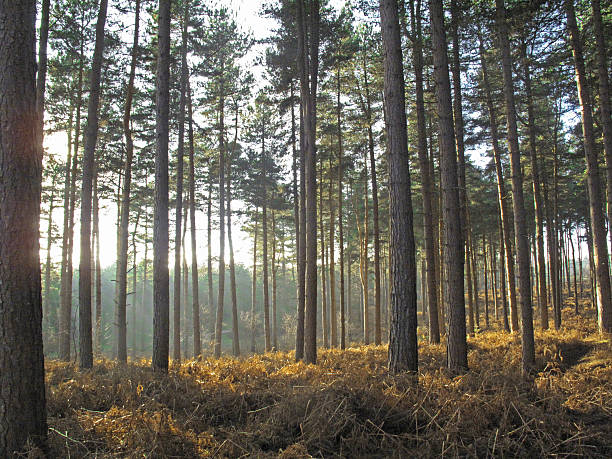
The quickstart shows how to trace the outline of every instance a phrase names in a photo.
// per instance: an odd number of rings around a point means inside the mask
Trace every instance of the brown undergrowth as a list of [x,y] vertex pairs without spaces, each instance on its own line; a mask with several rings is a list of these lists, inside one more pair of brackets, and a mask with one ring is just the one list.
[[445,346],[422,344],[419,349],[420,367],[418,381],[407,375],[386,375],[386,346],[360,346],[345,351],[321,350],[317,366],[295,363],[292,353],[272,353],[240,359],[227,358],[192,361],[173,366],[167,375],[154,374],[146,361],[120,366],[108,360],[97,361],[94,370],[81,372],[68,363],[47,362],[47,388],[50,448],[53,457],[212,457],[275,456],[286,458],[303,457],[362,457],[519,456],[526,457],[582,455],[594,457],[612,457],[612,354],[608,343],[595,333],[595,322],[565,310],[563,331],[536,332],[538,372],[529,382],[520,376],[520,337],[497,331],[484,331],[469,340],[469,373],[455,377],[444,371]]

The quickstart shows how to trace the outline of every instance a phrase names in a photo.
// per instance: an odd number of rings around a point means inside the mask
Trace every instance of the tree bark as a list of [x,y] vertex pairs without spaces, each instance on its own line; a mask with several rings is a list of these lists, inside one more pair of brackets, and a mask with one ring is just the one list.
[[336,74],[337,80],[337,97],[336,104],[337,126],[338,150],[338,217],[340,272],[340,347],[343,351],[346,347],[346,331],[345,308],[345,257],[343,219],[343,180],[344,176],[343,163],[343,155],[342,121],[341,97],[341,83],[340,70],[338,66]]
[[117,288],[118,297],[116,301],[116,315],[115,319],[117,328],[116,341],[117,346],[116,355],[118,362],[127,363],[127,341],[126,318],[127,292],[127,268],[128,246],[128,232],[131,196],[132,165],[134,149],[131,126],[131,111],[134,88],[134,84],[137,60],[140,10],[140,0],[136,0],[135,10],[134,31],[130,70],[126,92],[126,97],[123,116],[123,128],[125,140],[126,154],[124,169],[124,181],[121,201],[119,250]]
[[[189,1],[185,1],[182,22],[181,68],[180,79],[180,92],[178,116],[177,174],[176,183],[176,195],[174,257],[174,266],[173,281],[174,285],[173,306],[173,359],[180,362],[181,358],[181,245],[183,202],[184,157],[185,117],[188,73],[187,58],[187,48],[189,13]],[[223,226],[223,220],[221,220],[221,226]]]
[[567,24],[569,31],[576,72],[576,80],[581,109],[584,146],[587,166],[587,182],[589,194],[590,210],[597,284],[598,310],[598,325],[600,333],[612,333],[612,303],[610,285],[608,254],[606,236],[605,219],[603,213],[601,199],[601,188],[598,167],[597,151],[594,144],[593,121],[590,93],[587,85],[582,46],[576,22],[573,0],[565,0],[565,5],[567,17]]
[[227,227],[228,243],[230,255],[229,266],[230,264],[230,284],[232,304],[232,350],[234,356],[240,356],[239,333],[239,322],[237,304],[236,274],[232,236],[231,203],[232,197],[231,193],[232,169],[232,159],[235,153],[236,149],[238,133],[238,105],[236,102],[235,132],[232,150],[228,160],[227,193]]
[[523,193],[523,179],[520,161],[520,153],[516,120],[516,113],[512,72],[512,64],[504,0],[496,0],[496,11],[502,57],[502,61],[507,128],[507,137],[510,153],[510,158],[512,173],[512,188],[514,223],[519,281],[519,291],[521,315],[522,349],[522,369],[524,373],[530,373],[535,364],[535,349],[533,327],[533,317],[531,293],[529,234],[526,222],[526,217]]
[[88,108],[88,116],[84,134],[84,150],[82,166],[80,251],[79,278],[79,363],[81,368],[92,368],[93,364],[91,307],[91,221],[93,170],[95,159],[95,151],[98,132],[98,111],[100,95],[100,85],[104,45],[104,25],[105,27],[108,0],[100,0],[96,31],[96,38],[90,78],[90,84]]
[[169,240],[168,207],[168,149],[169,127],[169,85],[171,0],[159,0],[157,76],[156,93],[156,137],[155,182],[154,235],[154,271],[153,275],[154,305],[153,332],[153,350],[152,365],[154,370],[164,372],[168,371],[169,345],[169,277],[168,262]]
[[464,287],[464,258],[463,243],[457,160],[448,69],[447,45],[445,31],[442,0],[430,0],[430,8],[433,50],[434,74],[436,85],[436,92],[439,132],[442,201],[444,225],[444,245],[444,253],[447,273],[445,277],[445,301],[448,306],[447,366],[451,371],[458,372],[467,370],[467,354]]
[[257,297],[256,296],[257,282],[256,284],[257,272],[257,242],[258,236],[257,213],[257,209],[255,209],[254,218],[254,223],[253,254],[253,265],[252,280],[251,303],[251,352],[256,353],[255,325],[256,323],[255,318]]
[[193,355],[195,359],[202,354],[200,326],[200,313],[199,290],[196,234],[196,222],[195,215],[196,211],[195,198],[195,148],[194,143],[193,120],[192,99],[189,81],[188,79],[187,83],[188,99],[187,97],[188,110],[188,125],[189,147],[189,202],[190,224],[191,250],[192,292],[192,313],[193,335]]
[[392,310],[389,337],[388,364],[390,372],[395,373],[406,371],[415,373],[418,369],[417,340],[417,321],[416,264],[410,177],[408,156],[403,67],[397,0],[380,0],[380,9],[384,56],[384,98],[386,107],[386,129],[387,133],[389,170],[390,260],[391,305]]
[[298,47],[298,69],[300,76],[301,95],[304,124],[305,199],[305,230],[306,234],[305,249],[305,305],[304,334],[304,356],[306,363],[316,363],[317,357],[316,339],[317,305],[317,233],[316,172],[316,102],[318,71],[319,35],[319,28],[320,16],[318,0],[309,1],[308,22],[308,45],[306,38],[306,14],[303,0],[299,0],[297,9]]
[[42,173],[42,136],[38,132],[41,127],[36,98],[35,22],[36,16],[36,2],[32,0],[17,2],[2,0],[0,4],[0,105],[0,177],[0,261],[0,364],[0,457],[11,457],[22,450],[29,441],[46,451],[47,424],[46,419],[43,350],[39,228]]
[[[612,213],[612,109],[610,105],[609,73],[607,59],[607,54],[603,24],[601,11],[600,0],[591,0],[592,12],[593,30],[595,37],[597,53],[597,64],[599,88],[599,97],[601,124],[603,135],[603,143],[606,162],[607,205],[608,219]],[[609,235],[612,242],[612,230]]]
[[516,295],[514,265],[514,258],[512,250],[509,212],[507,206],[507,197],[501,159],[502,152],[499,143],[499,136],[497,122],[497,114],[493,102],[484,52],[484,46],[482,40],[479,40],[479,48],[483,82],[487,107],[488,107],[489,118],[492,144],[494,153],[497,182],[498,198],[499,202],[501,225],[503,237],[505,271],[510,300],[510,332],[517,332],[519,327],[518,320],[518,314],[516,304]]
[[218,358],[221,354],[223,323],[224,291],[225,281],[225,180],[225,173],[224,114],[225,97],[224,88],[224,82],[222,79],[219,97],[218,116],[219,114],[219,131],[218,135],[219,147],[219,222],[219,257],[218,280],[218,288],[217,305],[215,327],[215,333],[214,356]]

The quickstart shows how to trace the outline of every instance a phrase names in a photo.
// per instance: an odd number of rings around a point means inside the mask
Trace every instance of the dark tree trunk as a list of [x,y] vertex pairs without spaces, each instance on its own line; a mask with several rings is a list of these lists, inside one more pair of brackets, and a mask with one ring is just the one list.
[[183,210],[184,153],[185,117],[188,74],[187,57],[188,24],[189,20],[189,3],[187,0],[184,4],[182,23],[181,64],[180,83],[180,93],[178,117],[178,134],[177,157],[176,197],[174,255],[174,265],[173,282],[174,286],[173,307],[173,359],[180,362],[181,357],[181,241]]
[[439,325],[437,289],[435,270],[435,257],[432,194],[432,177],[430,173],[430,167],[428,151],[423,82],[423,50],[421,1],[417,0],[415,13],[414,0],[410,4],[410,12],[412,35],[412,56],[415,75],[416,108],[417,120],[418,154],[420,168],[423,204],[425,258],[426,264],[426,292],[423,292],[423,298],[427,295],[429,334],[430,343],[440,343],[440,329]]
[[510,153],[510,158],[512,173],[512,188],[514,223],[519,281],[519,291],[521,311],[522,353],[522,369],[524,373],[530,373],[535,364],[535,349],[533,327],[533,316],[531,296],[531,280],[529,238],[529,234],[526,222],[526,217],[523,193],[523,179],[520,161],[520,153],[516,120],[516,112],[514,96],[514,86],[512,76],[512,64],[504,0],[496,0],[497,21],[501,48],[507,128],[507,137]]
[[80,251],[79,281],[79,363],[81,368],[91,368],[93,363],[91,305],[91,222],[93,171],[95,160],[95,153],[98,131],[98,111],[100,96],[100,85],[104,46],[104,31],[108,0],[101,0],[96,27],[96,38],[90,78],[90,84],[88,108],[88,116],[84,134],[84,150],[82,168]]
[[43,353],[41,281],[39,246],[39,229],[42,171],[42,137],[38,132],[41,127],[36,101],[35,19],[36,15],[36,2],[32,0],[18,2],[2,0],[0,5],[0,124],[2,131],[0,139],[0,247],[0,350],[0,444],[0,457],[13,457],[14,453],[22,450],[28,441],[46,450],[46,438],[47,434]]
[[231,203],[232,197],[231,193],[232,169],[232,159],[235,153],[237,143],[238,131],[238,105],[236,102],[235,132],[232,150],[228,161],[227,192],[227,227],[228,243],[230,255],[229,265],[230,269],[230,285],[232,305],[232,350],[234,356],[240,356],[239,333],[239,324],[237,304],[237,297],[236,274],[232,236]]
[[214,303],[213,278],[212,275],[212,189],[213,185],[210,163],[209,164],[209,177],[207,207],[207,273],[208,295],[209,321],[210,324],[209,329],[213,340],[214,340],[215,324],[214,320],[216,309]]
[[219,118],[219,131],[218,135],[219,141],[219,220],[219,257],[218,280],[218,288],[217,305],[215,327],[214,356],[218,358],[221,354],[223,323],[224,293],[225,281],[225,180],[225,167],[224,120],[224,108],[225,102],[224,83],[222,80],[221,85],[218,110]]
[[169,345],[169,281],[168,258],[169,245],[168,200],[168,150],[169,128],[169,85],[171,0],[159,0],[157,76],[156,93],[156,142],[155,175],[154,244],[154,266],[153,279],[154,301],[153,336],[153,350],[152,365],[154,370],[164,372],[168,371]]
[[126,97],[123,116],[123,127],[126,149],[126,153],[124,169],[124,181],[121,202],[119,241],[119,254],[117,272],[118,276],[117,281],[116,317],[115,318],[117,330],[116,341],[117,348],[116,353],[117,361],[127,363],[127,342],[126,319],[127,289],[128,232],[131,196],[132,165],[134,149],[131,126],[131,113],[138,49],[138,42],[140,10],[140,0],[136,0],[133,43],[129,77],[126,92]]
[[531,86],[531,75],[530,66],[526,43],[523,43],[522,47],[525,84],[527,99],[529,142],[533,182],[534,203],[536,231],[536,239],[538,270],[537,276],[538,284],[538,295],[540,306],[540,317],[542,325],[545,323],[547,329],[548,323],[548,312],[546,274],[546,265],[544,251],[544,229],[543,206],[540,181],[539,162],[537,158],[536,129],[533,96]]
[[102,273],[100,259],[100,242],[99,219],[99,205],[98,182],[98,174],[96,171],[96,176],[94,180],[93,211],[92,219],[93,228],[92,228],[95,239],[95,310],[95,337],[94,350],[95,354],[99,355],[101,351],[102,315],[102,288],[101,277]]
[[582,115],[583,140],[587,166],[587,182],[589,194],[590,212],[597,283],[598,311],[598,325],[600,333],[612,333],[612,304],[610,284],[608,254],[605,221],[601,200],[601,188],[598,167],[597,151],[594,144],[593,119],[591,101],[587,81],[581,42],[575,16],[573,0],[565,0],[565,5],[567,16],[567,25],[569,30],[576,71],[576,80]]
[[346,332],[345,309],[345,271],[344,273],[345,263],[344,235],[343,224],[343,179],[344,175],[343,166],[343,148],[341,108],[341,85],[340,70],[338,66],[336,75],[337,79],[337,99],[336,104],[337,126],[338,148],[338,218],[340,265],[340,348],[344,350],[346,347]]
[[[297,5],[298,53],[298,71],[300,75],[301,98],[302,102],[301,106],[304,125],[304,153],[303,158],[305,165],[305,265],[304,350],[304,358],[307,363],[316,363],[317,357],[316,339],[317,305],[317,234],[316,171],[316,102],[318,71],[319,33],[320,12],[318,0],[310,0],[307,16],[303,0],[299,0]],[[308,21],[308,32],[305,30]]]
[[257,213],[257,209],[255,209],[254,218],[254,229],[253,252],[253,263],[251,301],[251,350],[252,354],[256,352],[255,326],[256,324],[255,318],[257,297],[256,298],[257,290],[257,285],[256,281],[257,275],[257,242],[258,236]]
[[193,335],[193,357],[197,358],[202,352],[201,344],[200,323],[199,283],[198,276],[195,212],[196,212],[195,199],[195,151],[194,140],[192,100],[189,79],[187,83],[188,97],[188,120],[189,150],[189,202],[190,224],[191,249],[192,291],[192,313]]
[[445,278],[444,292],[449,315],[448,324],[447,365],[450,370],[455,372],[467,370],[467,355],[464,286],[464,258],[460,200],[458,188],[459,184],[451,99],[443,8],[441,0],[430,0],[430,13],[432,20],[432,31],[434,74],[436,85],[437,106],[439,129],[440,158],[444,229],[444,251],[447,274]]
[[[599,97],[601,125],[603,133],[603,143],[606,162],[607,205],[608,219],[612,213],[612,111],[610,103],[609,75],[605,37],[602,19],[600,0],[591,0],[593,27],[596,42],[597,54],[597,64],[599,88]],[[612,231],[610,231],[609,236],[612,242]]]
[[514,258],[512,250],[509,212],[507,206],[507,201],[506,188],[504,182],[501,157],[502,153],[499,143],[499,136],[497,122],[497,115],[493,101],[484,51],[484,46],[481,39],[479,45],[480,58],[483,76],[483,83],[486,101],[488,109],[491,137],[494,154],[498,189],[498,196],[500,211],[500,215],[503,238],[506,280],[509,292],[510,306],[510,330],[514,332],[518,331],[519,326],[518,321],[518,314],[516,306],[516,295],[514,265]]
[[47,244],[45,270],[43,313],[43,330],[48,333],[48,327],[50,303],[50,299],[51,267],[51,250],[53,239],[53,216],[52,218],[55,202],[55,189],[54,186],[51,190],[51,194],[49,200],[48,222],[47,233]]
[[406,371],[414,372],[418,371],[417,338],[417,320],[416,265],[410,178],[407,145],[407,139],[403,67],[397,0],[380,0],[381,25],[384,51],[384,92],[389,169],[390,259],[391,305],[392,310],[389,337],[388,363],[390,372],[395,373]]

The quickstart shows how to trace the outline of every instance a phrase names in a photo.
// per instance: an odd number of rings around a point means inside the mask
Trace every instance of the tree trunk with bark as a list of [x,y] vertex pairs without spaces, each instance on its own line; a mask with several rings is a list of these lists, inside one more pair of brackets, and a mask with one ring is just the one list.
[[417,336],[417,323],[416,264],[410,177],[407,144],[406,119],[402,52],[397,0],[380,0],[381,25],[384,53],[384,97],[386,108],[386,125],[388,148],[389,173],[390,253],[391,317],[388,358],[389,372],[396,373],[406,371],[415,373],[418,369]]
[[93,363],[91,305],[91,220],[93,172],[98,131],[98,111],[100,96],[100,85],[104,46],[104,31],[108,0],[100,0],[96,31],[96,37],[90,79],[90,83],[87,122],[84,133],[84,150],[82,168],[80,251],[79,281],[79,363],[81,368],[92,368]]
[[444,227],[444,249],[446,272],[444,290],[448,313],[447,366],[452,372],[467,371],[467,354],[464,287],[464,258],[460,203],[457,158],[455,147],[455,140],[448,68],[447,47],[442,0],[430,0],[430,9],[433,50],[434,72],[436,91],[439,132],[441,179]]
[[46,451],[47,424],[46,419],[43,350],[39,228],[42,174],[42,136],[38,132],[41,127],[36,98],[35,24],[36,14],[36,2],[32,0],[18,2],[2,0],[0,4],[0,124],[3,134],[0,138],[0,246],[0,349],[0,457],[11,457],[25,447],[28,440]]
[[171,17],[170,6],[171,0],[159,0],[158,31],[157,81],[156,88],[156,142],[155,175],[154,242],[154,266],[153,279],[154,301],[153,336],[153,350],[152,365],[154,370],[164,372],[168,371],[169,345],[169,281],[168,258],[169,244],[168,203],[168,150],[169,128],[169,102],[170,28]]
[[587,82],[582,47],[575,16],[573,0],[564,0],[567,17],[567,26],[569,31],[576,72],[576,80],[581,109],[584,146],[587,166],[587,184],[589,193],[590,213],[593,241],[594,255],[597,283],[598,313],[598,325],[600,333],[612,333],[612,302],[610,284],[608,253],[606,237],[605,218],[603,212],[601,200],[601,188],[598,170],[598,161],[594,138],[592,109],[590,94]]

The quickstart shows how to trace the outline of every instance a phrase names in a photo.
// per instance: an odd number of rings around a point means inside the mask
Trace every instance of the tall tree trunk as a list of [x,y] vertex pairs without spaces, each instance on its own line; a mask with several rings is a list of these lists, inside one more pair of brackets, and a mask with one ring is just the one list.
[[321,267],[320,271],[321,277],[321,301],[322,311],[321,315],[322,323],[323,347],[329,348],[329,325],[326,289],[326,255],[325,232],[323,224],[323,176],[322,172],[323,168],[323,162],[321,161],[319,172],[319,221],[320,243],[320,249]]
[[521,311],[522,351],[522,369],[524,373],[530,373],[535,363],[535,346],[534,341],[531,293],[529,235],[526,222],[526,217],[523,193],[523,180],[520,159],[520,153],[516,120],[516,111],[514,97],[514,87],[512,73],[512,64],[504,0],[496,0],[496,11],[502,57],[502,61],[507,128],[507,137],[510,153],[510,158],[512,173],[512,188],[514,223],[519,281],[519,291]]
[[239,333],[239,326],[237,298],[236,273],[234,255],[232,235],[232,222],[231,218],[232,214],[231,205],[232,196],[231,193],[232,171],[232,160],[236,150],[238,131],[238,105],[236,102],[235,125],[235,134],[231,153],[228,159],[227,194],[227,230],[230,258],[229,262],[230,268],[230,285],[232,304],[232,350],[234,356],[240,356]]
[[274,210],[272,210],[272,286],[272,350],[278,350],[277,317],[277,254],[276,220]]
[[81,215],[80,248],[79,285],[79,363],[81,368],[92,368],[93,364],[91,308],[91,221],[93,170],[95,159],[95,151],[98,132],[98,111],[100,95],[100,84],[104,45],[104,30],[108,0],[100,0],[96,31],[96,38],[90,78],[90,84],[88,108],[88,116],[84,134],[84,150],[82,168]]
[[170,25],[171,21],[170,0],[159,0],[157,77],[156,92],[156,142],[155,175],[154,243],[154,268],[153,279],[154,301],[153,336],[153,350],[152,365],[154,370],[167,372],[169,353],[169,281],[168,258],[169,244],[168,203],[168,148],[169,126],[169,75],[170,53]]
[[374,300],[375,304],[374,333],[375,337],[374,341],[377,345],[381,344],[381,301],[380,260],[380,239],[379,216],[378,189],[374,145],[373,126],[370,90],[369,86],[366,56],[365,49],[363,55],[364,79],[365,103],[365,110],[368,132],[368,147],[370,167],[370,176],[372,191],[373,225],[374,235],[374,281],[375,287]]
[[101,324],[102,318],[102,290],[101,275],[102,275],[100,259],[100,242],[99,219],[99,203],[98,180],[98,173],[96,172],[94,183],[92,226],[93,234],[95,238],[95,293],[95,336],[94,351],[98,356],[101,352],[101,332],[102,328]]
[[340,269],[340,347],[343,351],[346,347],[346,331],[345,308],[345,257],[343,219],[343,180],[344,176],[343,163],[343,154],[342,122],[341,90],[341,83],[340,70],[338,66],[336,74],[337,80],[337,97],[336,104],[337,126],[338,150],[338,227],[339,235]]
[[531,75],[529,58],[527,54],[527,46],[524,41],[521,47],[522,53],[524,71],[525,87],[527,99],[529,142],[533,183],[534,204],[536,231],[537,263],[538,272],[537,276],[538,284],[538,296],[540,304],[540,318],[542,324],[546,323],[546,329],[548,325],[547,310],[548,312],[546,275],[546,265],[544,251],[544,227],[542,195],[540,185],[539,162],[537,158],[536,129],[533,96],[531,86]]
[[494,301],[494,315],[496,322],[499,318],[498,296],[497,287],[497,256],[495,248],[495,244],[492,235],[489,236],[490,257],[491,269],[492,285]]
[[268,205],[267,200],[267,163],[267,156],[265,148],[265,124],[262,117],[261,145],[262,171],[261,181],[263,185],[262,188],[262,258],[263,277],[264,323],[264,336],[265,352],[269,352],[271,348],[270,317],[269,282],[268,249],[268,232],[267,209]]
[[[612,215],[612,110],[610,104],[609,73],[607,59],[607,54],[603,24],[601,11],[600,0],[591,0],[593,27],[596,42],[597,54],[597,64],[599,88],[599,97],[601,124],[603,135],[603,143],[606,162],[606,179],[608,200],[607,205],[608,216]],[[612,230],[609,235],[612,242]]]
[[304,153],[303,158],[305,165],[305,277],[304,359],[308,363],[316,363],[317,355],[316,343],[317,301],[317,234],[316,171],[316,99],[318,74],[319,30],[320,14],[318,0],[309,1],[308,16],[305,11],[304,0],[299,0],[297,9],[298,49],[297,58],[300,77],[301,98],[302,102],[301,106],[304,123]]
[[218,358],[221,354],[223,323],[224,291],[225,283],[225,182],[225,150],[224,137],[225,133],[224,122],[224,107],[225,103],[224,82],[222,79],[220,91],[218,111],[219,119],[219,131],[218,135],[219,147],[219,220],[219,257],[218,280],[218,287],[217,306],[215,326],[215,335],[214,356]]
[[256,281],[257,275],[257,242],[258,236],[257,213],[257,209],[255,209],[254,218],[254,223],[253,254],[253,265],[252,280],[251,303],[251,352],[255,353],[256,349],[255,330],[255,325],[256,323],[255,318],[257,297],[256,294],[257,293],[256,289],[257,285]]
[[67,138],[68,149],[65,170],[65,176],[63,200],[63,207],[64,211],[63,220],[62,254],[60,270],[60,305],[58,313],[58,357],[62,360],[66,361],[70,359],[70,342],[69,338],[70,328],[71,305],[67,300],[68,267],[70,222],[71,181],[72,139],[72,134],[74,111],[74,106],[71,100],[70,114],[68,123]]
[[335,264],[335,249],[334,245],[335,231],[335,212],[333,200],[333,183],[332,172],[333,168],[331,155],[330,153],[329,164],[329,206],[330,212],[329,235],[329,240],[328,244],[329,248],[329,279],[330,301],[330,336],[331,346],[335,348],[338,346],[337,333],[337,321],[336,298]]
[[518,318],[515,283],[514,258],[511,241],[510,218],[507,206],[507,197],[503,174],[501,158],[502,152],[499,143],[499,136],[497,122],[497,114],[494,107],[488,75],[483,42],[479,38],[479,49],[486,103],[488,108],[492,143],[494,154],[498,188],[498,198],[499,202],[501,223],[503,235],[506,281],[508,286],[510,303],[510,331],[515,332],[519,330]]
[[[173,308],[173,359],[180,362],[181,358],[181,248],[181,227],[183,215],[184,148],[185,126],[185,116],[188,74],[187,57],[187,48],[189,13],[189,1],[185,1],[182,22],[181,68],[180,81],[180,93],[178,117],[177,175],[176,182],[176,207],[174,253],[174,266],[173,281],[174,285]],[[221,226],[223,226],[223,220],[221,220]]]
[[191,250],[192,292],[192,313],[193,335],[193,357],[197,358],[202,352],[201,344],[199,287],[196,236],[196,222],[195,215],[196,211],[195,198],[195,148],[194,143],[193,120],[192,99],[189,81],[189,78],[187,82],[188,99],[187,97],[188,111],[189,160],[189,174],[188,178],[189,182],[189,202],[190,224]]
[[417,339],[417,321],[416,264],[410,177],[407,146],[406,120],[402,50],[397,4],[397,0],[380,0],[381,25],[384,51],[384,97],[386,108],[386,125],[388,148],[389,173],[390,255],[390,274],[392,310],[389,338],[388,364],[390,372],[397,373],[405,371],[416,372],[418,368]]
[[209,181],[208,188],[207,211],[207,273],[208,295],[208,301],[210,324],[210,333],[214,342],[215,322],[214,320],[216,309],[214,302],[214,298],[212,266],[212,188],[213,186],[211,170],[212,168],[209,162]]
[[[510,326],[508,318],[508,302],[506,286],[506,281],[507,277],[505,275],[508,271],[506,257],[506,244],[501,215],[499,215],[498,221],[500,244],[500,277],[502,308],[503,322],[504,330],[510,333]],[[499,214],[501,214],[500,210]]]
[[600,333],[612,333],[612,301],[610,287],[608,252],[606,237],[605,219],[603,213],[601,199],[601,188],[598,167],[597,151],[594,144],[593,121],[591,101],[587,83],[581,42],[576,22],[574,9],[573,0],[565,0],[565,5],[567,16],[567,25],[569,30],[576,71],[576,80],[581,109],[584,146],[587,166],[587,180],[589,195],[591,221],[597,282],[598,312],[598,325]]
[[482,239],[483,266],[484,276],[485,300],[485,325],[488,330],[489,326],[489,302],[488,281],[489,277],[488,276],[487,250],[486,243],[486,237],[483,232]]
[[119,242],[119,255],[117,271],[117,289],[118,297],[116,301],[116,315],[115,319],[117,328],[116,341],[117,348],[116,353],[117,361],[127,363],[127,342],[126,319],[127,289],[128,232],[131,196],[131,187],[133,154],[134,149],[131,126],[131,111],[138,51],[140,7],[140,0],[136,0],[133,41],[130,70],[126,92],[126,97],[123,116],[123,127],[126,149],[126,154],[124,168],[124,183],[122,191],[120,219]]
[[37,110],[36,85],[35,37],[36,1],[31,0],[22,2],[0,1],[0,91],[0,124],[2,131],[0,138],[0,237],[0,340],[0,409],[0,457],[13,457],[14,452],[22,451],[28,441],[46,451],[47,425],[46,421],[42,323],[42,312],[39,229],[43,154],[40,114]]
[[464,258],[463,243],[457,160],[448,69],[447,47],[442,0],[430,0],[430,8],[433,49],[434,75],[436,86],[440,152],[441,184],[443,203],[444,233],[444,251],[447,274],[445,281],[445,301],[448,305],[449,317],[448,321],[447,366],[452,371],[467,371],[467,353],[465,315],[464,280]]
[[432,180],[428,152],[423,81],[423,50],[421,0],[416,0],[416,13],[414,0],[410,0],[410,14],[412,34],[412,57],[415,75],[416,112],[417,116],[418,154],[420,168],[423,205],[425,258],[426,264],[426,293],[423,291],[423,296],[427,295],[429,334],[430,343],[440,343],[440,330],[438,314],[438,304],[435,268],[434,228],[433,217],[432,192]]
[[574,297],[575,313],[577,314],[579,313],[578,306],[577,282],[576,261],[574,244],[571,235],[571,231],[568,235],[568,237],[571,247],[572,254],[573,274],[574,280],[573,284],[574,290]]
[[51,251],[53,236],[53,213],[55,202],[55,188],[52,186],[49,202],[47,237],[47,244],[45,270],[45,280],[44,299],[42,315],[43,319],[43,330],[48,331],[50,304],[51,263]]

